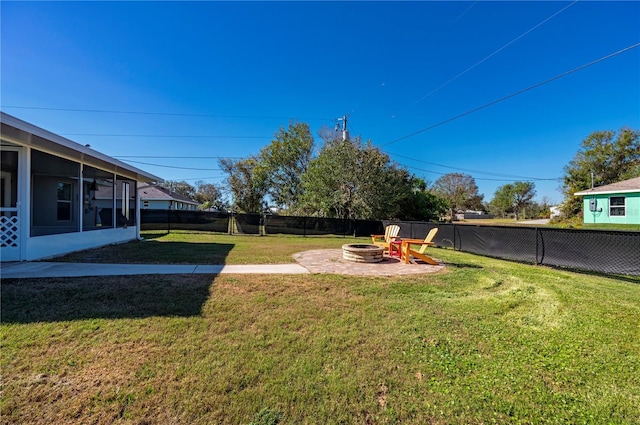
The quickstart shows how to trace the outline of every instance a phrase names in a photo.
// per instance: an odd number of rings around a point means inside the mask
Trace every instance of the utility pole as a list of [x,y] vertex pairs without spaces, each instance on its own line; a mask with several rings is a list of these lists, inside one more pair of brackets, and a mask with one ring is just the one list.
[[[343,121],[342,122],[342,130],[341,128],[342,134],[342,140],[345,141],[349,139],[348,131],[347,129],[347,125],[348,115],[344,115],[342,118],[338,118],[337,121]],[[338,122],[336,125],[335,130],[336,132],[340,131],[340,123]]]

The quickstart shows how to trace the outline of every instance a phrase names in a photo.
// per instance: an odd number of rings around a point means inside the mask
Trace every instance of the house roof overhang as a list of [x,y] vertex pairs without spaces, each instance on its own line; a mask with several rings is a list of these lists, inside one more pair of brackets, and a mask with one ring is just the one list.
[[165,188],[155,185],[147,185],[145,184],[138,187],[138,192],[139,196],[142,201],[173,201],[185,203],[197,206],[200,204],[182,195],[176,193],[172,193]]
[[179,202],[187,204],[196,205],[196,206],[200,205],[199,203],[189,200],[180,199],[171,197],[166,197],[162,198],[156,197],[148,197],[140,196],[140,200],[143,201],[148,201],[152,202],[159,201],[172,201]]
[[629,179],[610,184],[586,190],[580,191],[573,194],[576,196],[601,195],[621,194],[636,193],[640,193],[640,177]]
[[614,190],[593,190],[589,189],[591,190],[587,190],[574,193],[575,196],[599,195],[624,194],[631,193],[640,193],[640,189]]
[[163,182],[162,178],[144,171],[82,145],[0,111],[1,132],[0,130],[1,139],[17,145],[30,147],[68,159],[77,161],[87,165],[130,178],[140,182]]

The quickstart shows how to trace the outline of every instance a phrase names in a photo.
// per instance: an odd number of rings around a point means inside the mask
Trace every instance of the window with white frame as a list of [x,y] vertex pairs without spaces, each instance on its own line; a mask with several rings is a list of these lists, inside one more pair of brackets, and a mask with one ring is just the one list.
[[609,197],[609,216],[626,216],[625,209],[625,196],[617,196],[615,197]]

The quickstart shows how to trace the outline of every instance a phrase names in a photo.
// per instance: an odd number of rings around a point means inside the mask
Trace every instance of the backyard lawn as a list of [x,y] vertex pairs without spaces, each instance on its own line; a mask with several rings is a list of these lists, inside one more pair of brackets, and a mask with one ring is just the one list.
[[77,262],[162,264],[166,263],[183,264],[271,264],[296,263],[291,254],[311,249],[340,248],[342,244],[361,242],[366,239],[349,237],[250,236],[232,236],[225,234],[205,232],[173,231],[171,233],[150,231],[142,233],[143,241],[137,241],[124,244],[107,246],[102,248],[84,251],[60,257],[55,261]]
[[[349,423],[366,424],[476,424],[503,423],[640,424],[640,279],[577,273],[497,260],[441,249],[429,251],[448,265],[442,273],[394,277],[359,277],[335,275],[197,275],[1,280],[1,423],[254,424]],[[173,233],[169,235],[148,234],[146,241],[73,254],[66,261],[161,262],[228,264],[292,262],[291,254],[305,249],[338,248],[354,238],[246,237],[204,234]]]

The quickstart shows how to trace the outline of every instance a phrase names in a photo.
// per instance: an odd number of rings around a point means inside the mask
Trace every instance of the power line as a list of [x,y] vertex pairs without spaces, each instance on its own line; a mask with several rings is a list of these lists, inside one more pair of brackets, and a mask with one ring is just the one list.
[[[385,152],[390,155],[405,159],[412,160],[418,162],[450,169],[463,171],[478,174],[480,174],[498,177],[508,178],[512,180],[517,179],[531,181],[556,181],[560,178],[545,178],[522,176],[500,173],[489,172],[477,170],[451,166],[430,162],[393,153],[389,152]],[[438,174],[444,174],[443,172]]]
[[[509,179],[505,178],[493,178],[477,177],[473,176],[474,180],[485,181],[509,182],[513,182],[515,180],[512,178]],[[436,174],[441,175],[445,175],[449,173],[438,172],[432,170],[422,169],[422,168],[405,165],[408,168],[424,172]],[[524,178],[522,180],[526,181],[543,180],[541,179],[532,179]],[[561,180],[559,179],[548,179],[551,180]]]
[[[400,158],[413,160],[417,162],[476,174],[480,174],[498,177],[503,177],[499,179],[481,178],[476,178],[476,180],[505,181],[521,180],[528,181],[556,181],[561,178],[545,178],[522,176],[498,173],[489,172],[445,165],[417,159],[389,152],[386,153]],[[175,169],[215,171],[221,171],[221,169],[209,169],[186,167],[171,166],[130,160],[125,158],[139,158],[162,159],[220,159],[229,157],[217,156],[201,156],[197,157],[191,156],[113,156],[114,158],[121,159],[128,162],[152,166]],[[447,173],[444,173],[411,166],[404,164],[408,168],[415,169],[420,171],[443,175]],[[235,157],[235,159],[243,159],[243,157]],[[185,180],[198,180],[196,178]],[[219,177],[206,177],[209,178],[220,178]]]
[[[134,155],[112,155],[113,158],[137,158],[160,159],[223,159],[221,158],[228,159],[244,159],[247,157],[239,157],[217,156],[156,156]],[[132,162],[132,161],[126,160]]]
[[[41,110],[73,112],[106,113],[117,114],[150,115],[193,117],[235,118],[260,119],[294,119],[290,116],[286,117],[278,116],[255,116],[233,115],[203,114],[183,113],[161,112],[134,111],[112,110],[86,109],[42,107],[15,105],[2,105],[2,108]],[[308,118],[305,120],[324,121],[332,121],[332,118]]]
[[574,0],[573,2],[553,14],[531,28],[507,43],[473,65],[469,67],[422,97],[410,105],[407,109],[412,107],[434,94],[446,86],[459,78],[477,66],[481,64],[528,34],[533,31],[578,2],[578,0]]
[[449,26],[456,22],[460,19],[466,14],[479,2],[477,1],[475,1],[469,6],[460,14],[449,24]]
[[121,137],[154,138],[211,138],[234,139],[271,139],[273,136],[230,136],[208,135],[156,135],[134,134],[106,134],[84,133],[58,133],[62,136],[78,136],[101,137]]
[[397,142],[438,127],[481,110],[511,98],[549,83],[603,61],[638,47],[640,43],[637,43],[632,45],[575,68],[533,85],[493,101],[437,123],[391,141],[382,145],[383,147]]
[[215,179],[219,179],[225,177],[224,175],[220,176],[213,176],[203,177],[193,178],[189,178],[179,179],[182,181],[195,181],[202,180]]
[[206,171],[222,171],[221,169],[217,168],[200,168],[186,167],[172,166],[157,164],[143,162],[130,160],[124,160],[127,162],[146,165],[166,168],[177,169],[189,170]]

